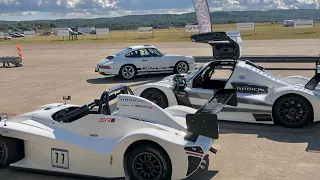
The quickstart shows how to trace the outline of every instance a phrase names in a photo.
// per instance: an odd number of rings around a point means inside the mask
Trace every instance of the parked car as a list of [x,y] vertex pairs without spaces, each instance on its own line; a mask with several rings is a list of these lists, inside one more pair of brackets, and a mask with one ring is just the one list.
[[[223,88],[237,88],[238,107],[225,107],[220,114],[221,120],[269,124],[273,124],[277,123],[290,128],[302,127],[310,122],[316,122],[320,120],[320,113],[317,109],[320,105],[320,86],[318,85],[320,80],[320,68],[312,79],[301,76],[292,76],[283,78],[272,74],[264,69],[264,68],[246,60],[237,60],[240,58],[239,45],[223,32],[214,32],[191,36],[194,42],[210,43],[213,47],[214,57],[216,60],[208,62],[198,68],[190,74],[178,75],[171,75],[158,82],[144,84],[135,89],[135,95],[141,96],[154,102],[164,109],[177,104],[196,108],[200,106],[209,98],[213,90],[217,90]],[[230,43],[225,43],[226,39]]]
[[97,72],[103,75],[118,75],[127,80],[132,79],[137,75],[146,74],[172,73],[186,73],[194,70],[196,66],[194,57],[190,56],[186,56],[174,55],[167,54],[160,51],[154,46],[150,45],[139,45],[127,47],[103,59],[99,62],[95,68],[95,72]]
[[[129,87],[120,85],[103,92],[100,99],[96,99],[91,103],[80,106],[78,105],[58,103],[44,105],[24,114],[8,119],[4,115],[0,120],[0,167],[16,167],[56,172],[108,178],[145,179],[152,180],[185,179],[196,171],[200,166],[204,158],[209,151],[216,153],[212,146],[214,140],[218,138],[219,127],[218,129],[217,114],[226,103],[236,105],[235,90],[223,90],[213,95],[211,99],[198,110],[182,106],[178,106],[165,110],[148,100],[134,95]],[[66,101],[72,97],[64,97]],[[117,100],[116,105],[111,103]],[[212,110],[212,106],[218,107]],[[222,95],[224,99],[219,98]]]

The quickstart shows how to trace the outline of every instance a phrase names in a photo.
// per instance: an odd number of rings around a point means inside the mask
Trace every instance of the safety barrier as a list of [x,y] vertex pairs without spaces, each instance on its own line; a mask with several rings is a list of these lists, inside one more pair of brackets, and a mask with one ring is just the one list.
[[14,65],[16,67],[20,67],[24,65],[21,64],[23,59],[22,53],[20,47],[18,43],[16,43],[16,46],[18,53],[19,56],[18,57],[14,56],[10,56],[0,57],[0,63],[3,63],[3,67],[10,67],[10,63]]

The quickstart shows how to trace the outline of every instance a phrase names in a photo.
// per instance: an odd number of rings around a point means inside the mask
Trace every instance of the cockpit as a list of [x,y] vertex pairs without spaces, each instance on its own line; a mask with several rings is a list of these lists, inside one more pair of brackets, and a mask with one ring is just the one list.
[[118,95],[123,94],[129,94],[133,95],[133,91],[127,86],[121,85],[104,91],[101,96],[100,99],[96,99],[92,102],[88,104],[86,104],[80,107],[71,107],[64,109],[61,110],[57,112],[52,115],[53,120],[58,121],[56,122],[70,123],[90,114],[96,114],[111,115],[117,113],[117,105],[115,100],[116,100]]

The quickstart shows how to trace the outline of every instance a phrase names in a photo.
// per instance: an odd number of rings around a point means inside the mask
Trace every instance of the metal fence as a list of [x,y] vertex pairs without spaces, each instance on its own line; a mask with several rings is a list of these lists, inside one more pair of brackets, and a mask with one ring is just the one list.
[[[189,41],[189,37],[193,34],[197,34],[199,32],[185,32],[185,29],[182,27],[170,27],[166,29],[154,29],[152,34],[144,34],[140,36],[137,30],[114,30],[110,29],[110,33],[102,35],[90,34],[78,35],[75,39],[74,37],[66,38],[56,36],[46,32],[36,33],[36,35],[32,37],[26,37],[14,38],[15,41],[70,41],[93,40],[91,41],[99,40],[123,42],[130,42],[143,40],[154,41],[166,41],[170,42],[175,41]],[[320,24],[314,24],[313,28],[307,28],[295,29],[292,27],[285,27],[281,24],[271,23],[256,23],[254,30],[241,30],[241,35],[243,39],[270,39],[305,38],[320,38]],[[237,30],[237,24],[213,24],[213,31],[220,31]]]

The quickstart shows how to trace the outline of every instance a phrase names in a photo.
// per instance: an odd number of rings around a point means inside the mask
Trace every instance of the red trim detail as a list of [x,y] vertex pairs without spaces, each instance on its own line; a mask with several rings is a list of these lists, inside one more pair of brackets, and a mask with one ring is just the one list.
[[204,155],[193,152],[188,152],[187,150],[186,154],[193,156],[200,157],[198,158],[203,158],[203,156]]

